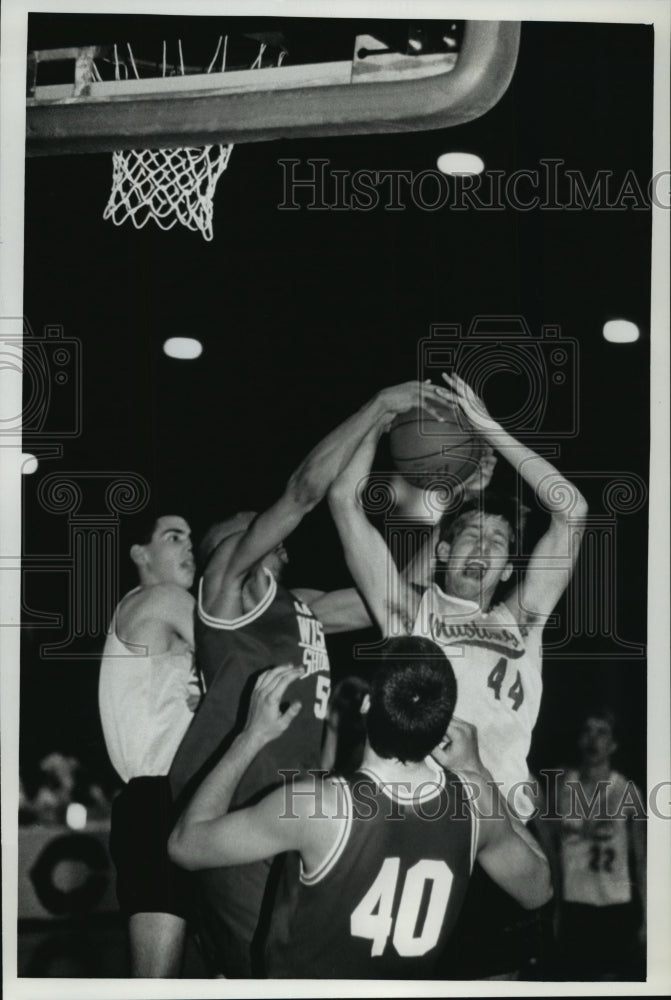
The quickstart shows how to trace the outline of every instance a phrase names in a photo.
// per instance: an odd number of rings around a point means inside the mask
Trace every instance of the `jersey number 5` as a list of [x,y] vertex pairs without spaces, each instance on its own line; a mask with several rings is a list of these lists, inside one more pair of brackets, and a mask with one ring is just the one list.
[[314,711],[315,717],[321,720],[326,719],[330,690],[330,677],[327,675],[319,675],[317,679],[316,688],[316,700],[314,704]]
[[[437,944],[442,926],[451,890],[453,875],[446,863],[439,860],[421,860],[408,869],[397,911],[394,916],[393,908],[400,867],[400,858],[387,858],[370,888],[351,915],[350,926],[352,936],[371,939],[371,956],[382,956],[390,934],[393,944],[398,954],[404,957],[422,956]],[[425,897],[426,882],[430,882],[429,898],[425,905],[425,916],[421,930],[417,934],[417,926],[420,908]]]

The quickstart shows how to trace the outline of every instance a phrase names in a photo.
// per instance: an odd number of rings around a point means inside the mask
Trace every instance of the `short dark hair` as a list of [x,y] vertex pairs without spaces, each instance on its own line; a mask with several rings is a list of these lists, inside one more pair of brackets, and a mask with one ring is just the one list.
[[439,540],[451,544],[459,530],[462,520],[473,513],[477,513],[484,516],[491,515],[502,517],[508,525],[511,533],[510,544],[511,549],[515,548],[523,532],[527,509],[520,505],[515,498],[510,497],[487,490],[479,495],[465,502],[456,514],[451,510],[442,515],[439,524]]
[[365,716],[360,712],[365,697],[370,691],[370,684],[357,676],[349,676],[340,680],[332,691],[329,703],[329,725],[336,731],[336,748],[332,772],[347,778],[351,778],[361,765],[366,738],[366,727]]
[[188,517],[174,511],[175,505],[168,504],[158,507],[154,503],[150,507],[122,523],[121,534],[122,552],[127,554],[133,545],[150,545],[156,530],[158,521],[162,518],[171,516],[182,517],[188,522]]
[[329,709],[338,713],[341,719],[357,721],[361,718],[360,712],[362,703],[366,694],[370,692],[370,684],[357,676],[348,676],[343,678],[337,683],[332,692],[329,703]]
[[125,546],[126,550],[135,544],[146,545],[151,542],[159,518],[164,515],[158,512],[155,506],[151,507],[129,519],[122,529],[125,542],[128,542]]
[[451,664],[440,647],[430,639],[417,636],[405,636],[389,640],[384,651],[383,659],[373,675],[370,697],[370,707],[367,717],[367,733],[370,744],[375,753],[384,758],[395,758],[403,762],[419,762],[442,741],[452,717],[457,695],[456,679]]

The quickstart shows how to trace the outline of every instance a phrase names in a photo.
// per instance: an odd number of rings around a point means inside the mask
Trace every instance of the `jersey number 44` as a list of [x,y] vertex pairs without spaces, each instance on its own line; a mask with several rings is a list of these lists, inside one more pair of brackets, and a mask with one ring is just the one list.
[[508,662],[506,658],[502,657],[498,661],[488,676],[487,685],[489,688],[493,689],[496,700],[501,700],[502,694],[511,701],[513,710],[517,712],[524,700],[524,690],[521,679],[520,671],[517,670],[515,679],[511,686],[506,690],[504,683],[506,676]]

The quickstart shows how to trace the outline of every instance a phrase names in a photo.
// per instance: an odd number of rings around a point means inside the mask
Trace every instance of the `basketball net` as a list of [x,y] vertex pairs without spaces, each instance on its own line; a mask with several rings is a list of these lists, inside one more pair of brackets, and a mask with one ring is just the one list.
[[111,193],[102,217],[118,226],[130,218],[135,228],[140,229],[152,218],[162,230],[169,230],[178,222],[192,230],[201,232],[207,242],[213,239],[213,197],[218,179],[227,166],[233,144],[190,148],[113,151],[113,176]]
[[[192,230],[201,232],[207,242],[213,239],[213,196],[219,178],[228,165],[233,145],[214,144],[201,147],[125,150],[113,152],[113,175],[111,193],[102,217],[118,226],[130,219],[135,228],[140,229],[153,219],[162,230],[169,230],[178,222]],[[115,46],[115,76],[120,80],[122,68],[128,74],[126,63],[121,63]],[[262,43],[257,57],[251,68],[260,68],[266,44]],[[221,37],[207,72],[211,72],[222,45]],[[225,70],[227,38],[223,42],[221,72]],[[129,60],[136,77],[139,78],[131,49],[128,44]],[[178,42],[181,71],[183,76],[184,70],[181,42]],[[163,75],[166,75],[166,48],[163,44]]]

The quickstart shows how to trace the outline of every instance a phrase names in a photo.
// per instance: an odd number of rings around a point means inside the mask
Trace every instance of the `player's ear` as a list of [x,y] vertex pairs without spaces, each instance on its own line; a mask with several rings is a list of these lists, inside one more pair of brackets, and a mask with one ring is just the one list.
[[147,560],[147,555],[144,546],[137,544],[132,544],[130,551],[130,557],[137,567],[146,564]]
[[451,548],[450,544],[444,540],[440,540],[436,548],[436,554],[438,558],[445,562],[448,560]]
[[507,582],[510,578],[512,574],[513,570],[513,565],[509,561],[506,565],[502,573],[501,578],[501,582]]
[[370,711],[370,696],[367,692],[363,697],[360,708],[360,714],[365,715]]

